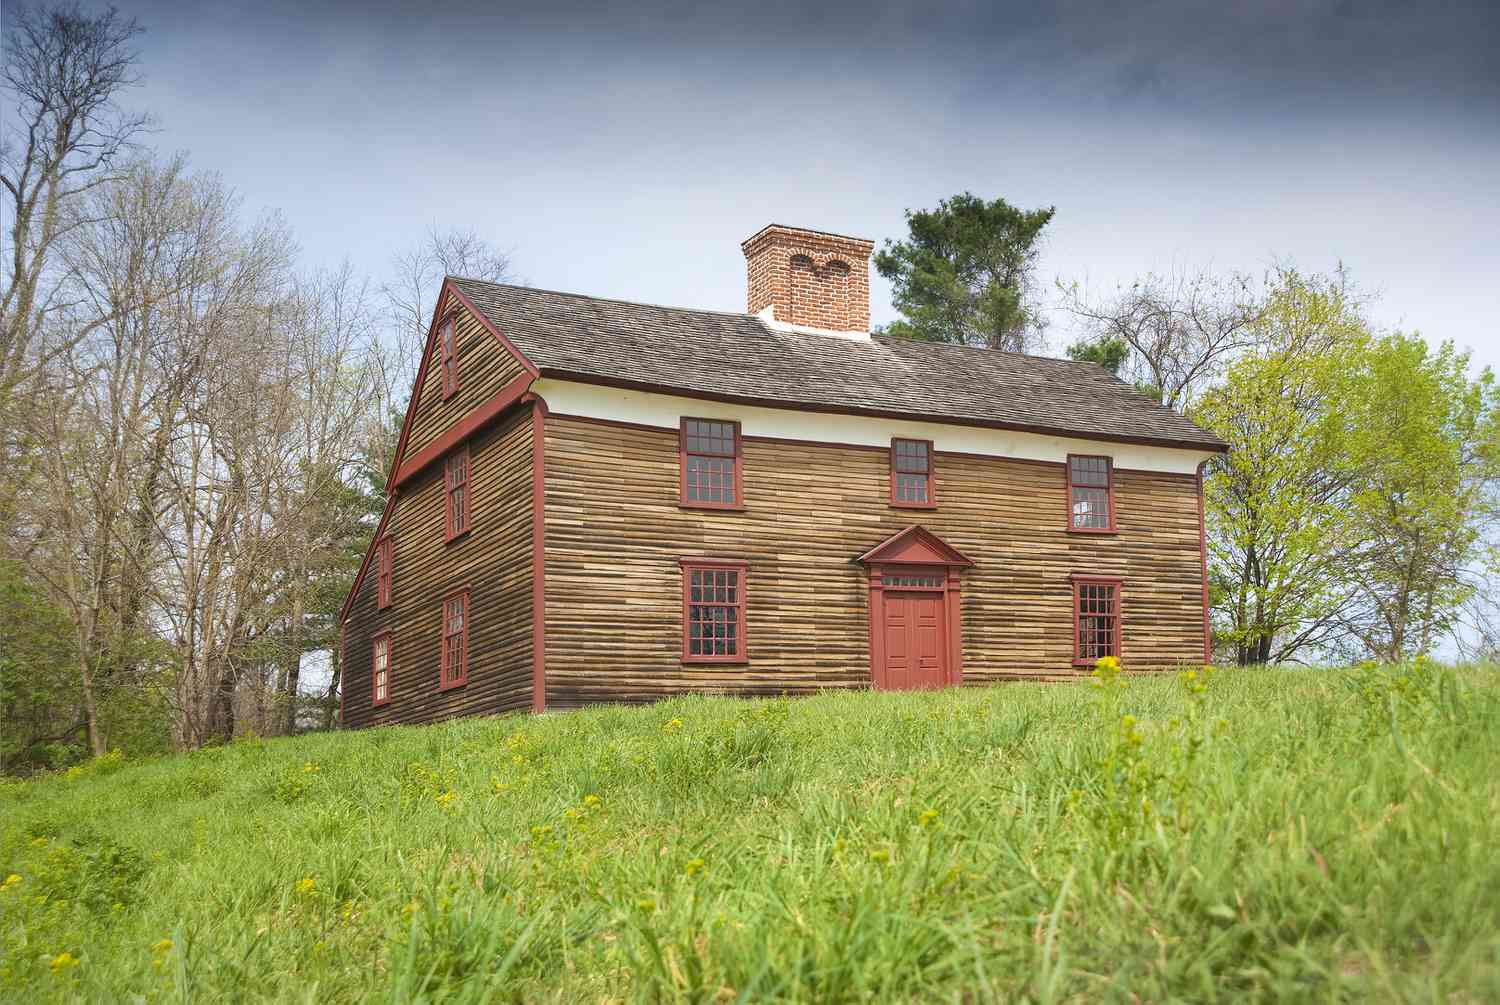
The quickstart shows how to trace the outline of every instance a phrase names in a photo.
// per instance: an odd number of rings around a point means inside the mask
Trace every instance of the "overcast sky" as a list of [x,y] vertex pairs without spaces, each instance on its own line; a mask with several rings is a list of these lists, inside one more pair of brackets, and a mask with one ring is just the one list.
[[[1317,271],[1345,262],[1361,285],[1380,294],[1379,320],[1473,347],[1480,359],[1500,366],[1500,16],[1490,4],[1211,0],[1205,3],[960,3],[934,14],[926,3],[751,2],[714,9],[690,2],[520,5],[467,3],[119,3],[143,23],[143,83],[130,100],[159,116],[158,147],[189,152],[195,166],[220,172],[253,209],[280,209],[314,265],[350,261],[374,275],[431,224],[469,226],[512,253],[519,277],[537,286],[678,305],[744,310],[742,239],[772,221],[884,240],[904,232],[902,213],[963,190],[1029,207],[1056,205],[1041,273],[1105,289],[1140,272],[1203,264],[1257,271],[1280,259]],[[874,280],[874,322],[892,320],[886,284]]]

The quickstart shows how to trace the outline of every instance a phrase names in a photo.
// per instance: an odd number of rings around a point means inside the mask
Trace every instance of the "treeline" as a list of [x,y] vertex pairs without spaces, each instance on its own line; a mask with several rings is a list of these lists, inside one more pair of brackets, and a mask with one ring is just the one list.
[[113,11],[94,16],[66,7],[11,15],[5,48],[5,269],[0,331],[0,771],[54,766],[117,746],[133,752],[196,747],[246,730],[275,735],[332,723],[339,667],[326,665],[327,687],[307,694],[301,668],[337,658],[335,617],[384,501],[381,492],[438,277],[449,271],[503,279],[506,260],[470,234],[433,232],[392,262],[391,277],[379,284],[348,269],[313,271],[300,266],[293,234],[275,215],[252,220],[223,181],[144,147],[149,119],[120,107],[136,73],[136,24]]

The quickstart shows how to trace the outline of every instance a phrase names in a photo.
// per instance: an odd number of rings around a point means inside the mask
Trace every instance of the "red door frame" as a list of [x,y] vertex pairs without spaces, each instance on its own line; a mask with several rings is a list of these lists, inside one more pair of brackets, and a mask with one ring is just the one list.
[[[942,618],[945,632],[944,683],[951,687],[962,683],[961,570],[974,564],[935,535],[918,525],[913,525],[889,538],[855,560],[868,568],[869,612],[869,635],[871,682],[876,689],[885,689],[885,591],[942,593]],[[931,585],[917,586],[909,584],[912,576],[936,580]]]

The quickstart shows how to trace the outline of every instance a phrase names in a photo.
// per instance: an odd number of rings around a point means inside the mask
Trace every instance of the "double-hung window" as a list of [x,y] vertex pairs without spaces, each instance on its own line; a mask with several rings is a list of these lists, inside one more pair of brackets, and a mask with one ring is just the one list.
[[682,559],[683,597],[683,661],[694,663],[737,663],[746,661],[745,604],[745,580],[749,565],[741,561],[706,559]]
[[1115,532],[1112,466],[1111,458],[1106,456],[1068,455],[1067,467],[1070,531],[1104,533]]
[[932,508],[935,504],[933,481],[932,441],[896,438],[892,440],[890,451],[890,502],[892,506],[914,508]]
[[440,355],[441,363],[443,398],[447,399],[459,390],[459,377],[455,317],[451,314],[442,321],[439,329]]
[[1081,666],[1092,666],[1097,659],[1106,656],[1119,657],[1121,644],[1121,580],[1103,577],[1076,575],[1072,577],[1074,615],[1074,664]]
[[684,418],[680,427],[681,506],[697,508],[737,509],[742,507],[742,449],[739,423],[732,421]]
[[383,632],[374,636],[372,640],[372,704],[379,705],[386,704],[390,699],[390,688],[392,669],[392,637],[390,632]]
[[467,532],[470,527],[470,501],[469,494],[470,456],[469,448],[466,442],[451,452],[445,460],[446,525],[445,530],[446,539],[451,540]]
[[468,667],[469,607],[469,591],[463,590],[449,595],[444,601],[442,611],[442,645],[440,665],[440,690],[460,686],[466,682]]

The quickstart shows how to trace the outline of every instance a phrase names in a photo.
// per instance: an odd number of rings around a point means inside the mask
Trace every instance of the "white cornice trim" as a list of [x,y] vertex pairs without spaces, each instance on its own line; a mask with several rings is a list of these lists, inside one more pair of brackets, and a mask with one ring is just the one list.
[[1216,455],[1201,449],[1152,446],[1053,435],[834,413],[813,412],[744,405],[544,378],[531,385],[552,412],[677,430],[682,416],[737,420],[745,436],[864,446],[888,447],[893,437],[932,440],[935,450],[1061,463],[1072,453],[1108,455],[1116,468],[1196,475],[1199,463]]

